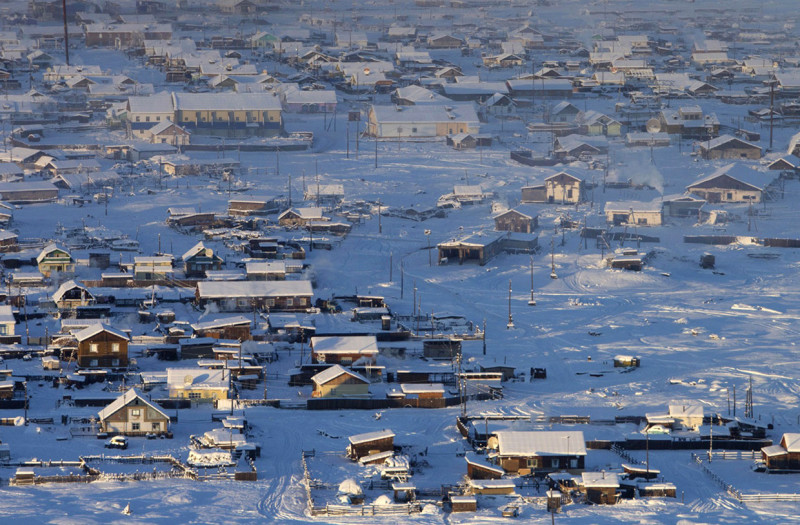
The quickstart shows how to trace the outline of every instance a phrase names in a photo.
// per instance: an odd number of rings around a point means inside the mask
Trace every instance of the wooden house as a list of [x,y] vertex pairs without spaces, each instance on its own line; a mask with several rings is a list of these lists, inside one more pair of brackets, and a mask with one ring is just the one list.
[[582,114],[580,118],[581,131],[587,135],[603,135],[611,137],[620,137],[622,126],[620,122],[604,114],[593,110],[590,110]]
[[345,194],[343,184],[317,184],[308,185],[303,197],[307,201],[315,202],[317,206],[335,207],[343,201]]
[[21,340],[21,336],[15,334],[16,319],[15,319],[11,305],[4,304],[6,305],[0,305],[0,344],[8,344],[19,343]]
[[451,512],[455,513],[462,512],[477,512],[477,500],[474,496],[460,495],[451,495],[449,498],[451,506]]
[[169,120],[165,120],[156,124],[145,132],[146,140],[154,144],[169,144],[176,147],[181,146],[187,146],[190,142],[190,133],[183,128],[175,124]]
[[405,398],[420,399],[441,399],[444,397],[445,389],[442,383],[414,383],[410,384],[401,384],[400,386],[402,394]]
[[765,185],[773,179],[765,173],[760,173],[731,164],[720,168],[708,176],[704,177],[687,187],[687,191],[705,200],[709,203],[757,203],[762,201]]
[[663,224],[663,218],[662,203],[659,199],[649,202],[631,201],[607,202],[604,207],[604,211],[607,223],[611,225],[660,226]]
[[549,115],[549,122],[554,123],[567,123],[574,122],[581,112],[581,111],[578,107],[571,103],[563,100],[551,108]]
[[464,41],[460,38],[447,34],[434,34],[428,37],[427,42],[428,47],[432,49],[453,49],[463,47]]
[[143,280],[147,281],[154,280],[163,280],[171,278],[174,272],[173,267],[173,258],[170,254],[165,256],[142,256],[134,257],[134,269],[133,274],[135,280]]
[[467,477],[473,480],[498,480],[506,473],[503,469],[486,461],[484,456],[479,456],[472,453],[468,453],[464,456],[467,463]]
[[202,241],[199,242],[183,254],[182,258],[184,265],[184,271],[187,277],[204,277],[206,272],[210,270],[220,270],[224,264],[224,260],[214,253],[213,249],[206,247]]
[[163,435],[169,431],[170,418],[161,407],[145,398],[136,389],[131,388],[98,413],[101,432],[126,435],[141,435],[150,434]]
[[44,181],[26,181],[24,182],[16,182],[0,183],[0,199],[6,202],[19,204],[30,203],[50,202],[55,201],[58,197],[58,188],[50,182]]
[[287,265],[285,260],[271,260],[269,261],[250,261],[245,264],[245,271],[246,279],[252,281],[270,281],[285,280],[287,272]]
[[498,213],[494,217],[495,225],[495,229],[499,231],[506,231],[526,233],[532,233],[538,226],[538,214],[526,208],[517,208]]
[[36,262],[40,273],[46,277],[51,277],[53,273],[74,273],[75,267],[75,261],[67,250],[58,246],[54,243],[51,243],[42,250],[36,258]]
[[699,147],[701,155],[704,159],[746,159],[757,160],[761,158],[762,152],[762,148],[756,145],[728,134],[708,140],[700,142]]
[[458,239],[437,244],[438,256],[439,264],[449,263],[456,260],[460,265],[466,262],[474,261],[481,265],[484,265],[503,250],[503,243],[509,233],[505,232],[483,232],[476,234],[468,235]]
[[95,303],[95,298],[91,293],[88,288],[80,284],[73,280],[70,280],[61,284],[58,289],[54,292],[52,298],[57,307],[62,310],[71,310],[81,306],[87,306]]
[[678,134],[685,138],[702,138],[713,137],[719,135],[720,123],[715,114],[704,114],[702,110],[699,106],[694,105],[681,107],[677,109],[663,109],[658,116],[660,127],[659,131],[671,134]]
[[521,202],[526,203],[559,203],[561,204],[581,202],[583,193],[583,182],[580,178],[563,171],[544,179],[544,184],[526,186],[521,189]]
[[366,134],[370,136],[389,139],[395,139],[427,137],[441,137],[462,133],[478,133],[480,124],[477,113],[473,105],[469,103],[453,103],[448,105],[430,104],[421,104],[410,106],[400,106],[374,105],[369,108]]
[[572,471],[583,471],[586,452],[583,431],[499,431],[490,436],[487,447],[495,451],[490,455],[495,458],[495,462],[508,473],[517,473],[521,475],[550,472],[564,469]]
[[391,430],[385,429],[384,430],[365,433],[354,435],[348,438],[349,443],[346,452],[351,459],[358,461],[363,457],[382,452],[394,452],[394,440],[395,434]]
[[669,405],[668,410],[668,417],[674,421],[673,428],[695,429],[699,427],[703,424],[704,414],[704,410],[702,405],[697,405],[683,404],[679,405]]
[[312,361],[318,363],[328,363],[350,365],[355,363],[362,364],[375,364],[378,353],[377,341],[375,336],[316,336],[311,338]]
[[201,281],[197,283],[196,298],[197,304],[202,308],[209,304],[215,304],[220,311],[251,311],[255,309],[267,309],[271,311],[304,311],[312,306],[313,291],[310,281],[303,280],[285,281]]
[[458,134],[447,136],[446,141],[447,145],[457,150],[474,149],[477,145],[477,139],[472,134],[466,133],[458,133]]
[[327,398],[337,397],[354,398],[365,398],[370,396],[369,389],[369,380],[360,374],[344,368],[340,365],[336,364],[314,375],[311,379],[313,386],[312,397]]
[[800,433],[784,433],[779,444],[761,448],[762,459],[769,470],[800,470]]
[[210,321],[205,321],[191,324],[191,327],[197,337],[202,338],[225,339],[231,340],[246,341],[251,340],[251,319],[243,316],[228,317],[220,318]]
[[436,359],[451,360],[455,357],[461,354],[461,339],[446,338],[448,339],[425,339],[423,342],[423,357],[430,359]]
[[278,225],[287,227],[298,226],[302,227],[307,225],[312,222],[317,222],[326,220],[330,220],[323,215],[323,209],[320,207],[300,207],[287,209],[278,216]]
[[615,504],[618,499],[618,493],[620,486],[618,477],[616,473],[608,473],[604,471],[600,472],[582,472],[580,486],[585,494],[588,501],[595,504]]
[[515,493],[516,486],[513,479],[470,479],[468,483],[470,492],[477,495],[502,495],[509,496]]
[[228,214],[234,216],[266,215],[277,211],[277,206],[273,199],[266,199],[239,197],[241,198],[231,199],[228,203]]
[[78,343],[77,354],[77,365],[82,368],[124,368],[128,366],[128,347],[129,339],[127,334],[108,325],[101,323],[97,323],[89,326],[75,334]]
[[521,66],[524,62],[523,58],[518,55],[511,53],[504,53],[497,55],[487,55],[482,58],[483,64],[484,66],[492,68],[509,68]]
[[701,199],[688,195],[679,195],[675,196],[665,196],[663,203],[663,215],[669,217],[683,217],[698,218],[701,210],[706,203],[705,199]]
[[794,173],[800,172],[800,157],[792,154],[788,154],[773,161],[768,165],[768,170],[776,170]]

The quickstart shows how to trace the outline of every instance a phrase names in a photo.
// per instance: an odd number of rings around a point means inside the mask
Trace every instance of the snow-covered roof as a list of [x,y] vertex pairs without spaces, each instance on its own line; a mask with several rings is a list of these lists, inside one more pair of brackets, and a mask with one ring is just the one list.
[[413,394],[436,393],[444,393],[445,389],[441,383],[421,383],[405,384],[405,383],[400,385],[401,389],[404,394]]
[[582,431],[499,431],[494,434],[498,441],[498,453],[502,456],[585,456],[586,452],[584,436]]
[[616,473],[604,472],[581,472],[582,481],[582,485],[587,488],[615,488],[619,487],[619,480]]
[[214,93],[182,93],[174,92],[173,96],[175,109],[183,111],[256,111],[281,110],[281,104],[279,98],[273,94],[259,93],[225,93],[224,97]]
[[201,281],[197,283],[198,295],[205,299],[218,298],[242,297],[251,298],[301,296],[312,297],[313,293],[311,282],[307,280],[288,280],[286,281]]
[[166,418],[170,417],[156,404],[149,401],[145,398],[134,388],[131,388],[120,396],[110,404],[100,411],[98,415],[100,421],[103,421],[114,414],[122,408],[138,398],[146,405],[159,413]]
[[728,134],[724,134],[708,141],[703,141],[699,143],[700,149],[711,150],[728,143],[733,142],[738,143],[738,147],[747,146],[761,150],[761,147]]
[[78,283],[74,280],[70,280],[61,284],[57,290],[53,294],[53,300],[57,302],[61,299],[66,292],[75,288],[79,288],[86,296],[91,297],[91,295],[88,288]]
[[350,444],[359,444],[379,440],[391,438],[395,438],[395,433],[387,429],[383,429],[385,430],[376,431],[354,435],[348,438]]
[[378,351],[376,336],[316,336],[311,338],[311,345],[314,352],[320,354],[341,354],[358,353],[362,355],[377,355]]
[[366,384],[369,384],[369,380],[359,373],[347,369],[337,364],[335,364],[318,373],[311,377],[312,382],[318,385],[322,385],[344,374],[346,374]]
[[250,325],[251,321],[248,317],[242,316],[231,316],[214,319],[216,320],[194,323],[190,325],[194,331],[199,331],[237,325]]
[[785,443],[785,447],[788,452],[792,453],[796,453],[800,452],[800,433],[784,433],[781,442]]
[[84,341],[102,332],[108,333],[128,341],[128,335],[123,332],[104,323],[98,323],[89,326],[86,328],[75,334],[76,339],[80,342]]

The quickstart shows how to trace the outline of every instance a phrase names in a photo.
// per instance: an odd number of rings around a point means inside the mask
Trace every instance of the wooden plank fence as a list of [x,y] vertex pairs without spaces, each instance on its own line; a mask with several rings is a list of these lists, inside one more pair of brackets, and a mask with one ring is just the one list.
[[375,505],[327,505],[324,507],[312,507],[311,512],[312,516],[378,516],[403,515],[409,515],[421,512],[421,505],[415,501],[411,503],[403,504]]

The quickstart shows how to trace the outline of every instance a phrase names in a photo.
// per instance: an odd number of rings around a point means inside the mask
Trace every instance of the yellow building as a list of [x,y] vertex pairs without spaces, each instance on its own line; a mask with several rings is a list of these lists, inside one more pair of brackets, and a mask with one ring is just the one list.
[[278,133],[282,128],[282,109],[280,99],[275,95],[268,93],[227,93],[223,96],[210,93],[173,93],[174,123],[197,133],[218,134],[233,136]]
[[176,398],[200,401],[210,401],[218,399],[228,399],[229,383],[228,371],[224,369],[186,368],[167,368],[167,382],[170,398]]

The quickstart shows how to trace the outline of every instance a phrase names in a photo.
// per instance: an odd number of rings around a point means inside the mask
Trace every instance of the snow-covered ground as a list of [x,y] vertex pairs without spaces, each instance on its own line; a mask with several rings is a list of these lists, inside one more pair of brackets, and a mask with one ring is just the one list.
[[[106,228],[139,241],[142,255],[162,251],[180,255],[203,237],[178,232],[164,224],[168,207],[187,206],[223,213],[230,195],[285,196],[298,196],[315,183],[343,183],[347,201],[371,201],[373,214],[330,250],[312,250],[306,255],[318,298],[357,293],[383,295],[394,314],[459,314],[486,331],[486,355],[480,340],[463,343],[466,366],[505,364],[524,372],[533,367],[547,368],[547,380],[504,382],[504,399],[468,403],[468,414],[531,414],[533,422],[515,423],[514,429],[582,429],[587,439],[621,439],[638,429],[632,425],[551,425],[536,418],[573,414],[601,419],[665,411],[668,404],[701,403],[707,414],[730,415],[729,401],[735,388],[741,412],[745,389],[752,380],[755,419],[774,426],[767,435],[776,442],[784,432],[798,432],[800,381],[798,335],[800,250],[768,247],[749,242],[718,246],[684,243],[684,235],[723,235],[796,238],[800,181],[786,180],[781,197],[749,211],[746,205],[724,205],[734,218],[725,225],[696,224],[694,219],[669,219],[667,225],[635,230],[660,241],[630,246],[652,255],[641,273],[607,269],[601,258],[609,251],[579,237],[579,230],[556,227],[563,217],[592,226],[604,224],[603,205],[609,201],[649,200],[684,192],[685,186],[728,162],[698,160],[689,141],[667,148],[627,148],[615,142],[608,157],[610,181],[632,179],[655,186],[655,190],[603,188],[604,170],[582,172],[597,185],[578,206],[538,205],[540,250],[533,256],[535,306],[530,306],[530,256],[501,254],[484,266],[451,264],[431,265],[427,246],[493,227],[492,204],[513,207],[520,200],[520,187],[541,181],[553,171],[527,167],[510,160],[509,151],[523,147],[547,154],[549,139],[528,134],[522,122],[488,122],[481,130],[497,137],[491,149],[456,151],[439,141],[407,142],[361,140],[357,155],[352,134],[347,144],[346,109],[365,110],[366,103],[343,101],[331,127],[327,115],[292,115],[286,118],[288,131],[314,131],[314,146],[309,152],[225,152],[243,164],[230,194],[228,183],[205,177],[159,177],[135,166],[116,184],[110,203],[25,205],[12,211],[20,238],[56,238],[56,230]],[[309,517],[301,463],[302,452],[315,451],[307,463],[312,477],[333,486],[350,477],[364,485],[368,503],[387,491],[368,488],[376,473],[343,457],[349,435],[388,428],[396,433],[395,443],[419,465],[412,480],[426,490],[460,482],[467,470],[463,455],[469,448],[454,426],[461,408],[366,411],[308,411],[256,407],[245,410],[254,442],[261,444],[257,482],[169,480],[0,487],[0,518],[4,523],[215,522],[326,523],[380,522],[429,524],[498,522],[505,499],[481,498],[479,513],[350,518]],[[678,491],[677,499],[625,500],[615,506],[567,505],[554,520],[575,523],[788,523],[798,521],[798,503],[738,503],[693,461],[689,451],[650,451],[650,461]],[[12,460],[76,460],[81,455],[109,453],[94,437],[69,437],[60,416],[91,417],[97,409],[56,406],[67,390],[30,382],[31,418],[53,418],[55,423],[0,428],[0,440],[10,445]],[[127,453],[166,453],[186,461],[190,437],[218,427],[208,407],[177,411],[173,440],[131,439]],[[797,493],[800,474],[776,476],[752,472],[749,460],[715,460],[707,467],[742,493]],[[560,27],[575,25],[575,36],[589,44],[595,27],[585,9],[632,9],[629,2],[567,2],[533,15],[539,25],[556,19]],[[420,222],[401,218],[390,211],[433,209],[439,197],[464,184],[479,184],[497,197]],[[269,366],[269,398],[306,400],[311,388],[287,387],[287,373],[302,357],[297,345]],[[160,82],[153,72],[113,51],[76,49],[74,63],[92,63],[151,82]],[[713,98],[694,102],[730,126],[752,107],[725,105]],[[611,452],[590,450],[586,469],[618,471],[623,460]],[[542,503],[523,504],[520,521],[545,524],[551,520]],[[154,324],[140,324],[133,310],[113,323],[138,335],[153,334]],[[55,332],[57,321],[49,318],[16,327],[33,337]],[[611,114],[623,97],[589,98],[576,104]],[[109,141],[107,131],[46,137],[55,142]],[[641,357],[641,367],[626,373],[612,367],[613,357],[621,354]],[[42,370],[36,361],[6,360],[5,365],[19,374]],[[795,127],[778,126],[773,137],[776,152],[784,150]],[[392,369],[424,365],[414,356],[380,359]],[[177,319],[192,322],[213,314],[175,305]],[[456,51],[439,55],[462,63],[466,73],[477,74],[476,57],[462,59]],[[141,370],[164,370],[164,362],[136,354]],[[761,11],[776,17],[788,9],[785,2],[764,2]],[[236,254],[221,241],[204,241],[231,262]],[[699,268],[699,257],[707,252],[716,256],[715,271]],[[312,493],[322,503],[335,503],[335,490]],[[99,270],[80,267],[78,278],[99,279]],[[392,9],[372,2],[367,9],[372,16]],[[191,158],[215,159],[220,152],[193,152]],[[0,468],[0,481],[12,477],[16,467]],[[543,493],[527,487],[519,493],[533,498]],[[109,396],[96,384],[83,392]],[[768,145],[768,129],[760,128],[763,148]],[[2,410],[0,417],[16,417],[21,411]],[[687,42],[701,30],[686,27]],[[503,8],[522,14],[528,5]],[[53,289],[31,294],[43,300]],[[298,14],[289,9],[276,23]],[[129,263],[132,253],[112,256]],[[373,393],[381,396],[385,385],[374,385]],[[386,214],[377,219],[377,200]],[[133,515],[120,514],[128,502]],[[509,307],[515,327],[508,330]],[[428,11],[410,7],[416,17]]]

